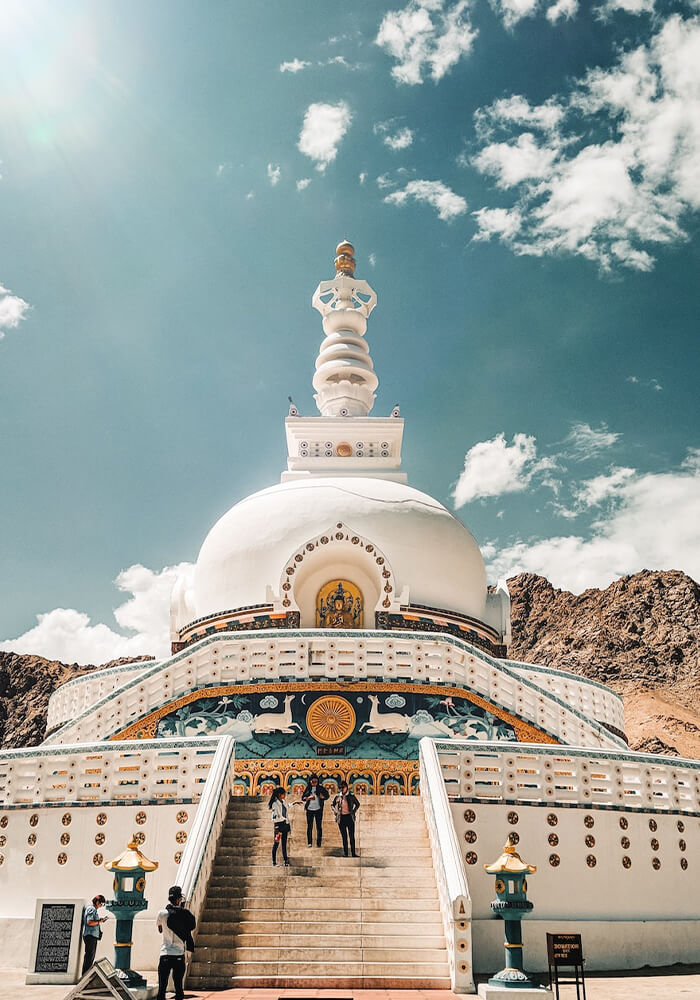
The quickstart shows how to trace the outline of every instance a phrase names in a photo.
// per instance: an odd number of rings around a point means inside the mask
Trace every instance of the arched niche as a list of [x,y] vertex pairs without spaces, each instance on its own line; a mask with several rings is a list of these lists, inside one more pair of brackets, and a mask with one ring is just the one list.
[[339,522],[326,532],[308,541],[292,555],[285,565],[280,586],[281,610],[298,610],[300,614],[300,627],[305,628],[317,628],[317,604],[319,592],[332,580],[344,580],[356,587],[362,595],[364,627],[374,628],[374,611],[390,611],[399,608],[399,597],[396,593],[396,584],[392,570],[385,556],[373,543]]

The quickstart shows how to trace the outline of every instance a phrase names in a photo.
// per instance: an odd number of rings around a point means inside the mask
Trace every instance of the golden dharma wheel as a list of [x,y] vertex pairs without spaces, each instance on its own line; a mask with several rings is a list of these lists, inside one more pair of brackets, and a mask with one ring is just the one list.
[[344,698],[334,695],[318,698],[309,708],[306,718],[306,727],[312,738],[323,744],[336,744],[341,743],[355,732],[356,714],[351,704]]

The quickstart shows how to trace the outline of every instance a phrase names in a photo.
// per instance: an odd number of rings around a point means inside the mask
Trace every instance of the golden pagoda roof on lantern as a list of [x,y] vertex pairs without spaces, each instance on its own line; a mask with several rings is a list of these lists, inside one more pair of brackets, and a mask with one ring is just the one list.
[[158,862],[148,860],[139,849],[138,843],[135,836],[128,842],[126,850],[121,853],[117,858],[110,862],[105,862],[104,866],[107,870],[112,871],[130,872],[140,869],[146,872],[154,871],[159,867]]
[[514,845],[509,837],[508,837],[501,856],[493,863],[489,865],[484,865],[485,871],[490,874],[498,874],[502,873],[517,874],[521,874],[525,873],[532,874],[537,871],[537,867],[524,862],[520,857],[516,850]]

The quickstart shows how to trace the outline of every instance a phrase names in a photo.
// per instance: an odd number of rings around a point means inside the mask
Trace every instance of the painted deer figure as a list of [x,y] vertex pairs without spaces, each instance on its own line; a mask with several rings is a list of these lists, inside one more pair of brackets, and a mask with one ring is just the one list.
[[407,733],[410,726],[410,720],[407,716],[397,713],[392,712],[388,713],[380,713],[378,709],[379,699],[377,695],[369,695],[369,699],[372,704],[370,711],[369,721],[365,723],[360,727],[360,731],[367,729],[367,733],[378,733],[382,732],[399,733]]
[[284,733],[292,733],[295,729],[301,731],[301,725],[292,721],[292,715],[291,704],[294,699],[295,695],[289,694],[284,697],[285,708],[280,712],[266,713],[256,715],[251,726],[252,730],[257,733],[270,733],[276,731]]

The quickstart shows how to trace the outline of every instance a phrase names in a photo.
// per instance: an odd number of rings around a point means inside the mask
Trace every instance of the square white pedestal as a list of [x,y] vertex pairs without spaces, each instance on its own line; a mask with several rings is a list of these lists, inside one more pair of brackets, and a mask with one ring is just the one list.
[[486,1000],[516,1000],[516,998],[521,998],[521,1000],[541,1000],[552,997],[552,990],[548,987],[541,987],[520,989],[516,988],[508,988],[497,986],[492,986],[486,983],[483,983],[478,986],[478,995]]

